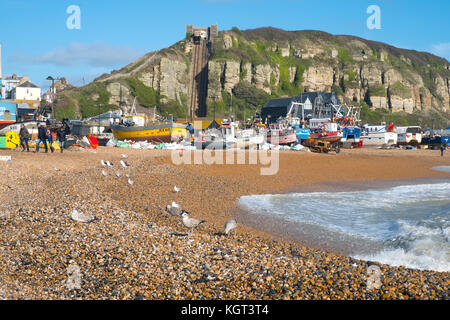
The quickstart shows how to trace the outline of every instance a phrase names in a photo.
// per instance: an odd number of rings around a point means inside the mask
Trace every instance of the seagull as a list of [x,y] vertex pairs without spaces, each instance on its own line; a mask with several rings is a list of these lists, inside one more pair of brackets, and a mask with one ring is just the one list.
[[174,192],[177,193],[181,191],[181,189],[176,186],[174,186]]
[[102,170],[102,175],[106,177],[109,175],[105,170]]
[[91,222],[95,220],[95,217],[78,212],[75,208],[72,212],[71,217],[74,220],[80,222],[87,223]]
[[54,167],[55,171],[60,172],[58,171],[62,171],[58,168]]
[[116,176],[119,178],[123,175],[119,172],[116,172]]
[[130,185],[134,185],[135,182],[133,180],[129,179],[128,178],[128,182]]
[[185,227],[192,229],[206,222],[206,221],[193,218],[189,217],[189,213],[185,211],[183,211],[182,216],[182,221]]
[[124,167],[125,168],[130,167],[130,165],[126,162],[122,160],[120,160],[120,162],[123,168]]
[[174,202],[172,202],[172,205],[167,205],[166,208],[167,212],[169,212],[172,216],[176,216],[181,217],[182,213],[182,210],[180,206]]
[[105,160],[101,160],[102,167],[103,166],[107,166],[107,164],[103,161]]
[[124,175],[128,178],[131,178],[131,174],[126,173],[128,174]]
[[127,159],[128,157],[128,155],[124,154],[122,154],[122,158],[124,159]]
[[109,161],[106,162],[107,166],[112,167],[113,167],[113,164]]
[[226,222],[224,226],[225,230],[225,234],[229,235],[227,234],[233,230],[236,229],[237,225],[237,221],[235,219],[231,219]]

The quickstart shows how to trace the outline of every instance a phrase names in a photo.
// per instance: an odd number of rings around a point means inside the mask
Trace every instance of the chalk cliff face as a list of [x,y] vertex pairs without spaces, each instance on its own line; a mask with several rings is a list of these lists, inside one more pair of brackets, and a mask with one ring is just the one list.
[[[369,106],[411,113],[417,110],[433,109],[444,113],[450,111],[450,62],[428,53],[400,49],[381,43],[366,40],[350,36],[337,36],[317,31],[286,31],[270,28],[241,31],[236,29],[221,32],[213,42],[208,67],[208,98],[222,99],[222,93],[230,91],[243,80],[273,97],[294,95],[302,91],[335,91],[345,102],[357,104],[366,102]],[[121,97],[128,103],[133,100],[132,91],[128,88],[120,93],[118,89],[118,83],[127,86],[123,79],[130,78],[138,79],[146,86],[155,90],[161,96],[160,103],[175,101],[181,105],[186,103],[191,82],[192,44],[187,40],[182,40],[171,47],[151,53],[118,71],[102,76],[94,81],[103,83],[110,96],[110,104],[117,105]]]

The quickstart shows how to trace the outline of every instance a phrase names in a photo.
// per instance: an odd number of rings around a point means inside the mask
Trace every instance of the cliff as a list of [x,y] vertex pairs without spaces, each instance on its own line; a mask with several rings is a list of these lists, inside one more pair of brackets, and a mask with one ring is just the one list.
[[[447,118],[450,111],[450,63],[446,60],[428,53],[396,48],[386,44],[367,40],[352,36],[337,36],[318,31],[287,31],[271,28],[263,28],[243,31],[235,28],[219,33],[219,37],[213,40],[208,66],[208,90],[209,106],[213,97],[217,97],[217,112],[228,110],[230,95],[233,91],[233,109],[238,116],[245,116],[245,110],[255,111],[269,98],[295,95],[303,91],[334,91],[347,103],[366,105],[374,109],[385,109],[391,113],[402,112],[411,114],[433,110]],[[80,95],[85,97],[84,104],[96,105],[101,92],[93,93],[92,88],[103,92],[103,105],[116,106],[131,104],[136,95],[142,108],[157,106],[157,112],[185,116],[189,91],[193,44],[187,38],[170,47],[147,55],[120,70],[103,75],[84,88],[77,89],[78,96],[66,91],[61,98],[63,104],[80,104]],[[74,112],[80,114],[79,106]]]

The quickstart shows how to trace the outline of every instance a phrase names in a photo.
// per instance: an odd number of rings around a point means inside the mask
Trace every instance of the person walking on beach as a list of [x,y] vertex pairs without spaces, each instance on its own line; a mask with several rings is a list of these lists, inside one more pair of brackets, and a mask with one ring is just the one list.
[[440,151],[441,149],[441,157],[445,156],[444,155],[444,153],[446,146],[445,144],[441,144]]
[[40,143],[42,142],[44,145],[45,149],[45,153],[48,153],[47,140],[47,134],[46,125],[41,125],[39,122],[37,126],[38,128],[38,139],[36,142],[36,153],[39,153]]
[[52,154],[53,152],[54,154],[55,150],[53,147],[54,138],[52,133],[50,129],[47,129],[47,137]]
[[21,123],[21,128],[19,133],[20,141],[20,145],[22,148],[22,152],[24,152],[26,146],[27,152],[30,152],[28,143],[30,136],[29,132],[23,123],[22,125]]
[[64,124],[58,131],[57,135],[58,135],[59,144],[60,144],[61,153],[63,153],[65,143],[66,139],[66,129]]

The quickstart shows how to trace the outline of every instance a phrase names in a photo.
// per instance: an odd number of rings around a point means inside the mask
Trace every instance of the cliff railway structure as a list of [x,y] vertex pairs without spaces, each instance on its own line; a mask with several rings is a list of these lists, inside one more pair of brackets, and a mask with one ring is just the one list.
[[212,44],[212,39],[218,37],[218,29],[217,25],[212,25],[209,27],[195,27],[189,24],[186,28],[186,33],[190,35],[192,44],[193,42],[192,58],[188,103],[189,111],[188,113],[191,120],[197,118],[206,117],[207,113],[207,105],[208,71],[208,61]]

